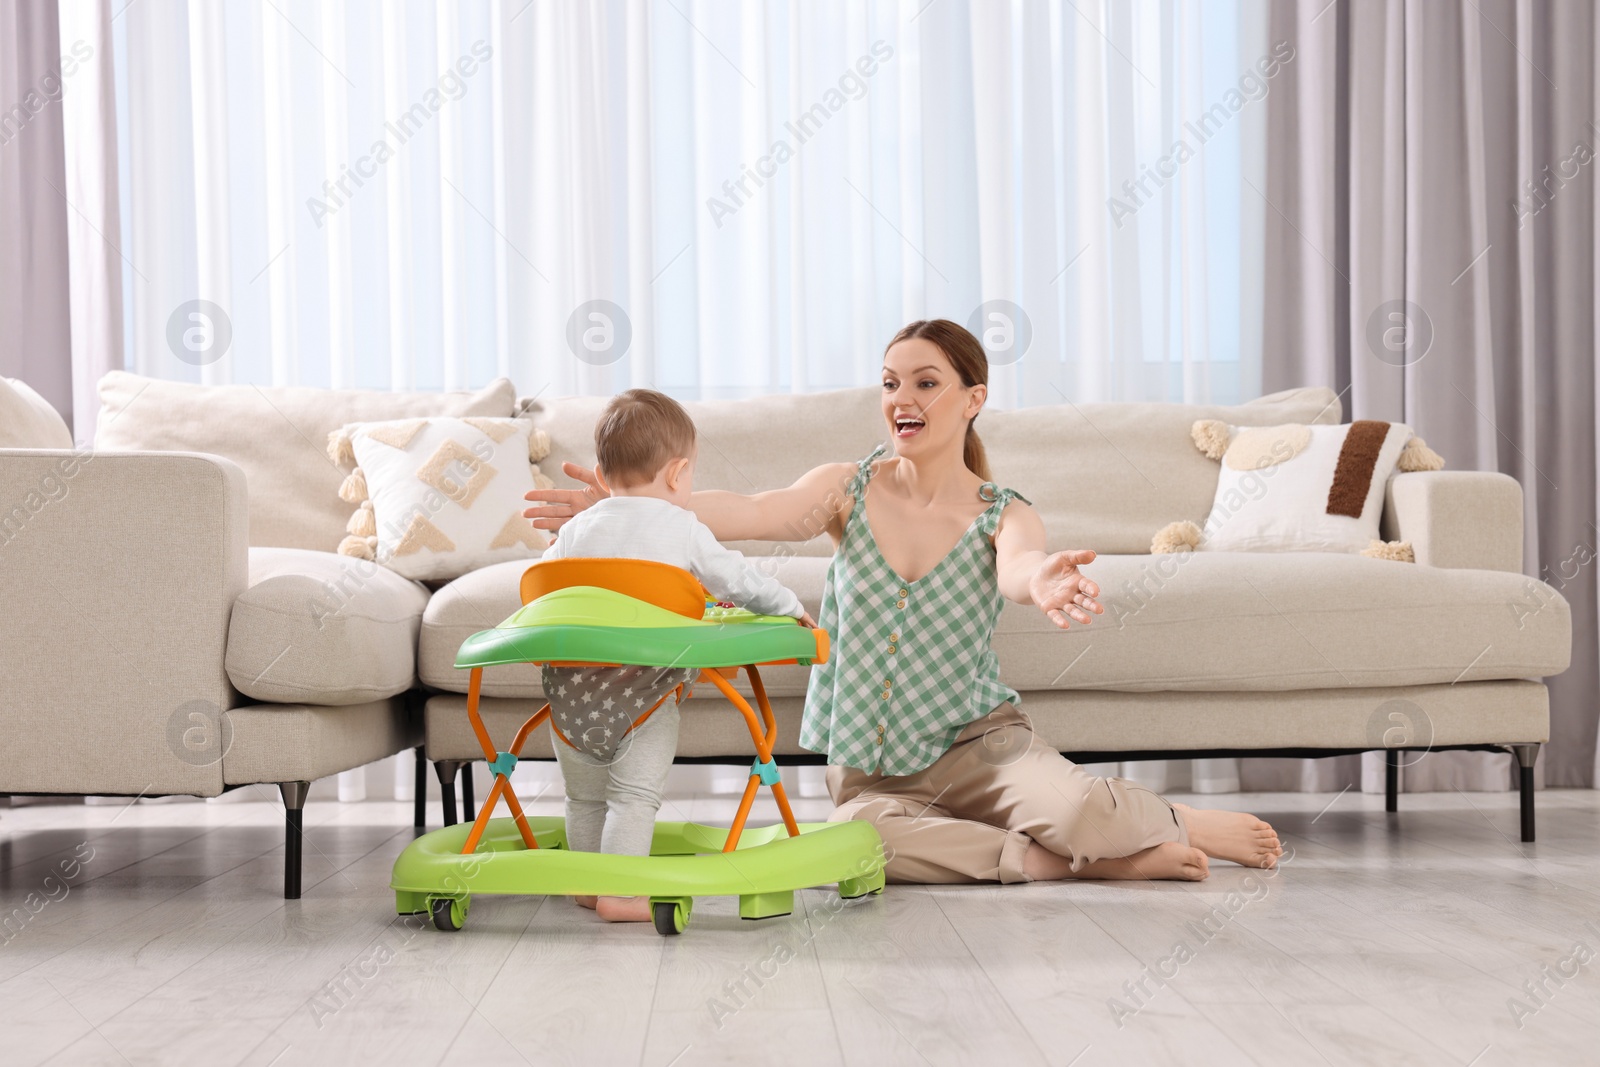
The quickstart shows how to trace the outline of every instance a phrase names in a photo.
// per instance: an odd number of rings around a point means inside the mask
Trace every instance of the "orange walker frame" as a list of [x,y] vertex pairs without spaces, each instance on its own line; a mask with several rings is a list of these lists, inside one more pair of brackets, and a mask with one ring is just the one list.
[[[640,560],[607,560],[603,566],[590,559],[550,560],[527,569],[519,587],[523,605],[555,589],[578,585],[605,588],[641,599],[696,620],[703,616],[706,592],[696,581],[693,589],[683,580],[687,573],[666,565]],[[476,852],[497,803],[503,798],[527,849],[540,847],[510,784],[510,769],[497,764],[498,753],[479,711],[483,666],[472,667],[466,704],[469,720],[486,760],[495,771],[495,779],[461,851],[464,856]],[[702,669],[730,703],[742,713],[761,763],[770,765],[777,736],[777,723],[755,663],[743,665],[760,709],[760,716],[731,684],[740,667]],[[752,769],[722,852],[735,851],[763,777]],[[801,833],[781,779],[769,784],[789,837],[797,837]],[[516,758],[533,731],[549,718],[551,707],[548,702],[521,726],[507,752]],[[622,664],[562,661],[551,666],[618,666]],[[822,654],[826,655],[826,632],[817,630]],[[653,713],[671,692],[645,714]]]

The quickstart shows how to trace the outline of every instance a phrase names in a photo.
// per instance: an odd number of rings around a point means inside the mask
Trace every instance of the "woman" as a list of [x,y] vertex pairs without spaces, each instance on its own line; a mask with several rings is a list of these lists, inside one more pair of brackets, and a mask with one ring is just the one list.
[[[788,488],[751,495],[697,491],[690,507],[721,540],[791,540],[796,525],[815,529],[819,519],[835,543],[819,620],[832,639],[833,655],[811,673],[800,743],[828,755],[833,821],[856,818],[872,821],[885,842],[891,881],[928,883],[1141,878],[1200,880],[1208,875],[1208,857],[1272,868],[1283,850],[1270,825],[1251,815],[1178,806],[1125,779],[1092,777],[1035,737],[1015,692],[1001,682],[990,639],[1004,599],[1035,605],[1063,630],[1103,612],[1097,585],[1078,570],[1096,557],[1090,550],[1047,553],[1044,525],[1023,497],[993,484],[973,423],[986,399],[988,366],[983,347],[969,331],[947,320],[913,322],[898,333],[884,354],[882,410],[895,453],[817,467]],[[544,504],[524,512],[538,528],[553,529],[603,495],[591,472],[568,463],[565,472],[587,484],[586,490],[537,490],[528,497]]]

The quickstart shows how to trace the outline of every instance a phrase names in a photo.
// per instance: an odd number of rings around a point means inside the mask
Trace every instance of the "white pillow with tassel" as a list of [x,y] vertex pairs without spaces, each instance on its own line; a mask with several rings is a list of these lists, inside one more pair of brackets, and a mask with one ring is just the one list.
[[549,539],[522,516],[527,492],[554,485],[536,466],[549,453],[549,437],[522,418],[430,417],[346,425],[329,435],[328,454],[343,469],[354,467],[340,488],[340,497],[357,506],[338,549],[339,553],[376,561],[404,577],[417,580],[448,580],[493,563],[540,557]]
[[1284,425],[1265,427],[1237,427],[1215,420],[1199,420],[1190,431],[1196,448],[1222,465],[1213,506],[1203,525],[1184,519],[1157,530],[1150,549],[1156,554],[1190,551],[1315,551],[1350,552],[1387,560],[1414,562],[1412,545],[1378,539],[1386,483],[1393,473],[1440,470],[1445,462],[1404,424],[1367,420],[1341,425]]

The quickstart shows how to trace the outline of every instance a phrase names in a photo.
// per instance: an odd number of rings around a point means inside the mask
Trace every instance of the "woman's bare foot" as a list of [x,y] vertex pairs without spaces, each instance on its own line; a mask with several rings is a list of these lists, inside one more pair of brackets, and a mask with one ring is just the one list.
[[597,913],[604,920],[610,922],[648,922],[652,920],[650,901],[648,896],[622,897],[602,896],[597,899]]
[[1268,823],[1250,814],[1230,811],[1196,809],[1177,802],[1174,807],[1182,811],[1191,844],[1211,857],[1228,860],[1247,867],[1274,868],[1283,851],[1279,838]]
[[1174,842],[1165,842],[1125,858],[1110,858],[1090,862],[1076,872],[1071,871],[1069,861],[1035,843],[1030,845],[1024,855],[1023,870],[1033,880],[1054,880],[1066,878],[1112,880],[1175,880],[1202,881],[1210,872],[1206,854],[1199,849]]
[[592,895],[582,896],[573,896],[574,901],[578,906],[592,910],[595,910],[597,906],[597,897]]
[[1127,857],[1104,859],[1087,864],[1074,875],[1079,879],[1149,880],[1175,880],[1202,881],[1209,875],[1209,866],[1206,855],[1202,850],[1175,842],[1165,842]]

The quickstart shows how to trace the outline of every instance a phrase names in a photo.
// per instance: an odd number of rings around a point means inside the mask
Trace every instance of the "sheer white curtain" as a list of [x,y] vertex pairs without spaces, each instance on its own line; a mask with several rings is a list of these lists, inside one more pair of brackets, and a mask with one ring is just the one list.
[[[1028,342],[995,363],[997,404],[1116,399],[1234,400],[1258,391],[1260,339],[1240,333],[1259,289],[1258,221],[1240,184],[1261,154],[1256,62],[1269,51],[1259,19],[1225,4],[1124,3],[925,0],[816,4],[706,1],[436,3],[160,0],[129,6],[112,21],[119,156],[122,310],[127,366],[146,374],[216,381],[407,388],[465,387],[505,373],[527,393],[603,392],[646,382],[687,397],[814,389],[870,382],[883,344],[904,321],[933,314],[970,322],[986,300],[1020,308],[979,322]],[[227,354],[200,367],[172,351],[168,320],[190,300],[213,302],[232,328]],[[611,301],[612,350],[574,352],[568,336],[598,323],[582,304]],[[1185,128],[1211,111],[1204,141]],[[1180,141],[1194,157],[1171,163]]]
[[[109,18],[114,55],[121,293],[97,305],[123,338],[127,367],[145,374],[201,380],[407,389],[467,387],[507,374],[525,394],[605,393],[645,383],[688,398],[818,389],[873,382],[884,342],[907,320],[938,315],[974,325],[993,343],[992,401],[1002,406],[1101,400],[1237,401],[1260,393],[1261,199],[1247,190],[1263,159],[1262,97],[1270,91],[1273,53],[1258,4],[1144,0],[896,0],[817,3],[722,0],[387,2],[145,0]],[[232,339],[221,358],[196,360],[175,342],[196,300]],[[1128,773],[1228,789],[1237,777],[1229,760],[1217,766],[1128,765]]]

